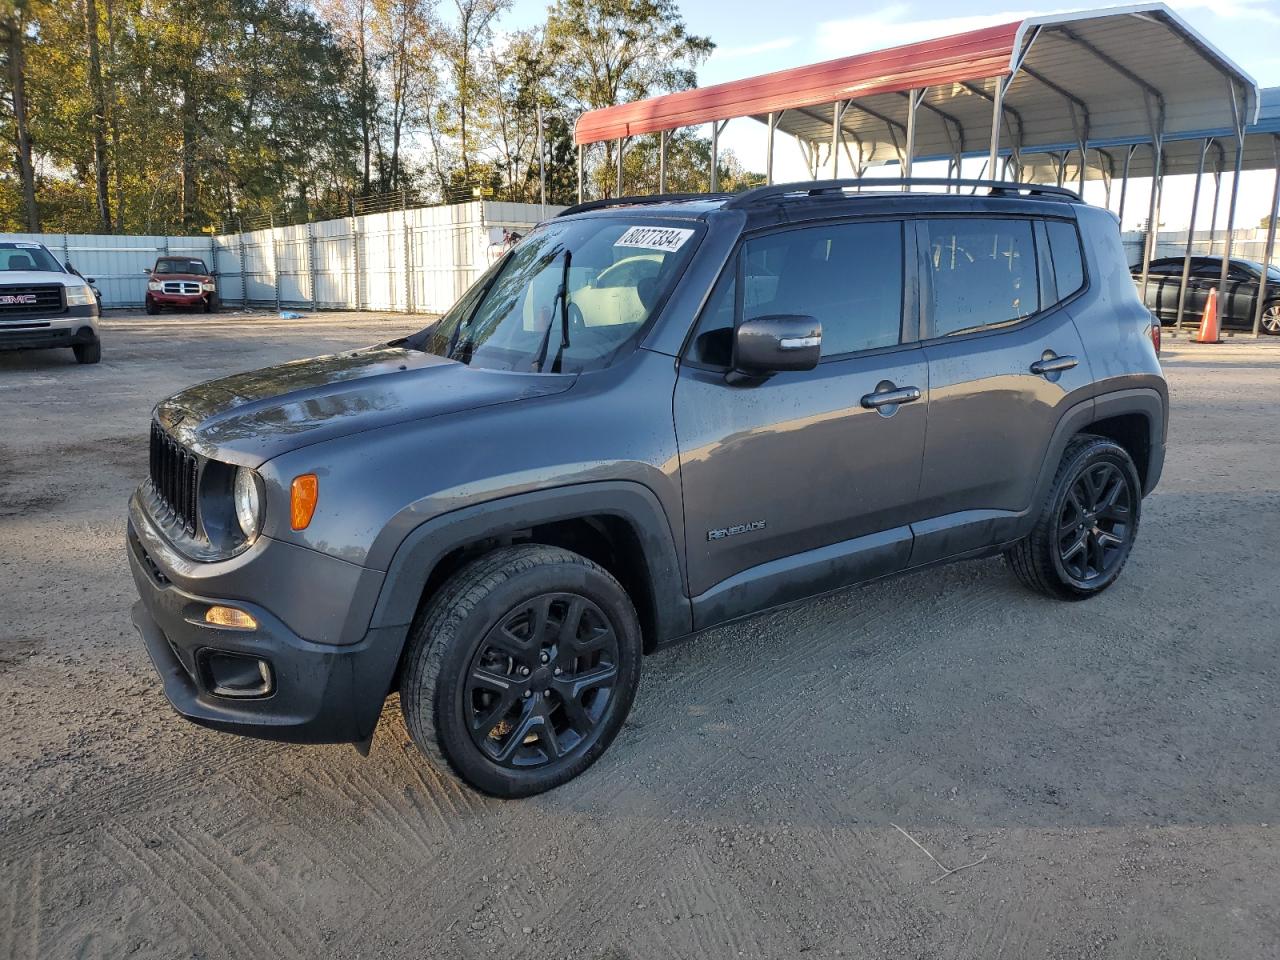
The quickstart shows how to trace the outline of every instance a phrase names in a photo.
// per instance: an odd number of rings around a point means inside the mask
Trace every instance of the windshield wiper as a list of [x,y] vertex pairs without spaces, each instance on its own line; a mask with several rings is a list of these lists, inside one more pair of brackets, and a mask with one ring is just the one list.
[[[570,344],[568,314],[568,284],[572,255],[570,250],[566,248],[561,280],[557,295],[560,311],[561,342],[553,366],[558,367],[564,351]],[[543,336],[534,363],[534,372],[541,372],[545,361],[551,334],[555,321],[551,319]]]

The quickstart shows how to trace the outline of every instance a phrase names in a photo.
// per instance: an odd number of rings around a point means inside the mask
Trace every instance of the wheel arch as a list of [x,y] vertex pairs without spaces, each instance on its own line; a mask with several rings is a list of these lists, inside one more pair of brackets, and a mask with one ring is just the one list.
[[601,481],[531,492],[474,505],[433,518],[412,529],[395,551],[372,615],[371,627],[408,627],[423,604],[456,569],[477,555],[498,546],[520,542],[543,543],[573,550],[602,565],[622,583],[635,604],[643,633],[646,652],[692,630],[691,605],[685,592],[683,569],[670,524],[656,496],[643,485],[629,481]]

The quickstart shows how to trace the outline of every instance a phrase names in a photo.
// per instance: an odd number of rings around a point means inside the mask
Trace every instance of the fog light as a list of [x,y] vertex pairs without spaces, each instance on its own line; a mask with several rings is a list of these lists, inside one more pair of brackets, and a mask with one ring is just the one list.
[[202,657],[205,682],[215,696],[244,698],[268,696],[273,690],[273,677],[271,667],[266,661],[253,657],[217,651],[206,651]]
[[256,619],[248,613],[237,608],[227,606],[215,605],[207,609],[204,619],[207,624],[227,628],[243,630],[255,630],[258,625]]

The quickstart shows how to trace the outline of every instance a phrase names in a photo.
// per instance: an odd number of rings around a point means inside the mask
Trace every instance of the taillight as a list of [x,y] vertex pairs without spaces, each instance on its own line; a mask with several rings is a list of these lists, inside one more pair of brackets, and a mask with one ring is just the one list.
[[1153,318],[1153,320],[1149,327],[1149,335],[1156,353],[1159,355],[1161,351],[1162,337],[1162,329],[1159,321]]

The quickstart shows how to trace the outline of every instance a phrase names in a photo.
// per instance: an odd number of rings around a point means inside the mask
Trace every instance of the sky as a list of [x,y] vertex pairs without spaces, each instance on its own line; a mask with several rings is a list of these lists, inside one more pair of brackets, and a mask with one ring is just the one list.
[[[790,0],[784,6],[773,0],[681,0],[680,7],[691,32],[711,37],[718,48],[698,72],[701,86],[1023,19],[1028,16],[1104,6],[1084,0],[1077,6],[1051,2],[1000,3],[971,0],[962,6],[940,0],[859,4],[832,0]],[[1165,0],[1185,20],[1263,87],[1280,85],[1280,0]],[[731,121],[721,136],[721,145],[733,150],[748,169],[764,170],[765,126],[749,118]],[[1274,176],[1264,170],[1242,176],[1237,225],[1253,226],[1269,211]],[[1189,215],[1192,177],[1167,178],[1160,222],[1167,230],[1185,227]],[[780,136],[775,157],[775,173],[778,180],[808,178],[799,149]],[[519,0],[503,26],[522,27],[544,20],[546,0]],[[1144,219],[1149,184],[1135,180],[1126,203],[1125,229]],[[1101,184],[1086,185],[1086,200],[1102,203]],[[945,171],[918,164],[914,171],[918,176],[942,175]]]

